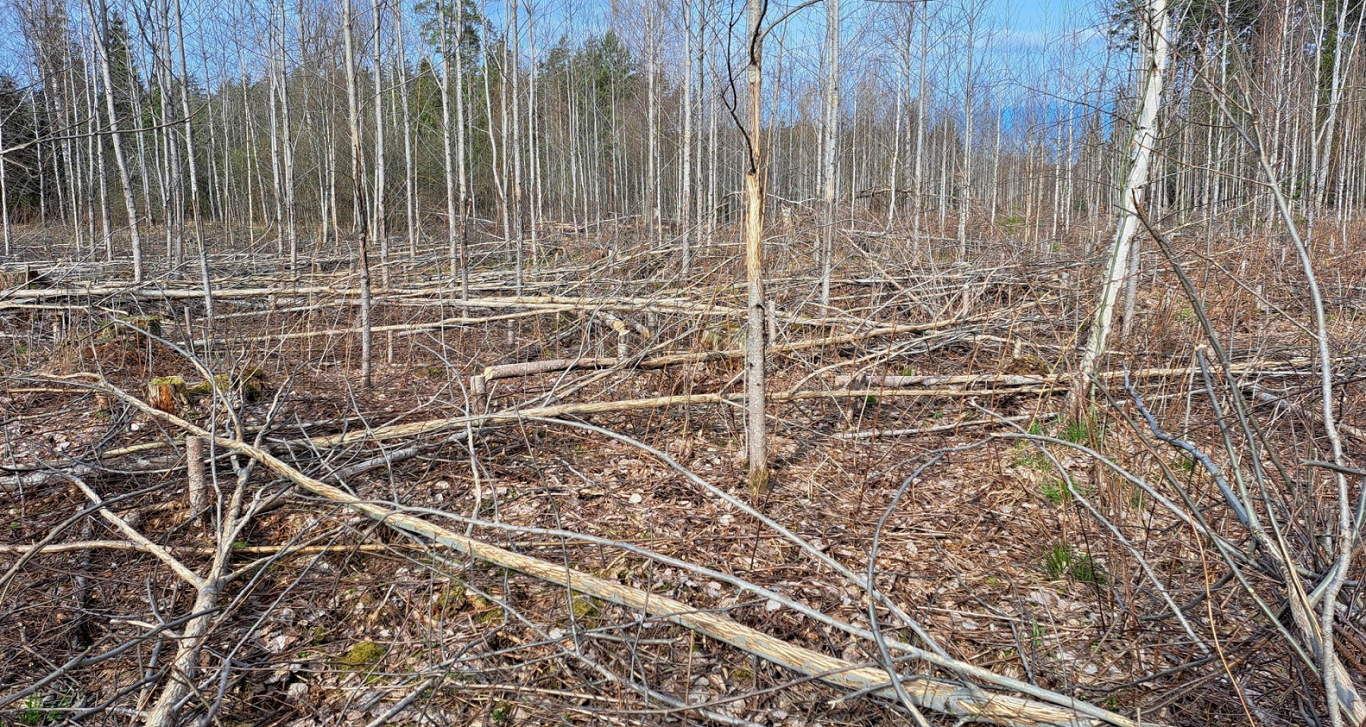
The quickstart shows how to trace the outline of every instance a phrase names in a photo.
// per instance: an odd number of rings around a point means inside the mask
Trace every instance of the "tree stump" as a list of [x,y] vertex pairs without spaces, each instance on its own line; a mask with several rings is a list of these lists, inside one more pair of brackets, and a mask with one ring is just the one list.
[[185,439],[187,463],[187,486],[189,506],[192,513],[196,516],[207,508],[207,491],[204,468],[205,441],[202,437],[194,436],[189,436]]
[[153,378],[148,382],[147,402],[154,408],[172,414],[176,414],[188,404],[186,383],[183,377],[175,376]]

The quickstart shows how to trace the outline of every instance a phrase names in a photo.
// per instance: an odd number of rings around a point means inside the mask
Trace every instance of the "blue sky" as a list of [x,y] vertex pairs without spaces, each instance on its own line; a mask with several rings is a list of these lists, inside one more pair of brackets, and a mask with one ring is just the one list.
[[[986,0],[985,25],[992,30],[992,52],[1003,55],[1002,63],[1014,63],[1040,53],[1067,34],[1092,29],[1092,34],[1081,36],[1094,42],[1094,29],[1103,17],[1098,3],[1108,0]],[[628,37],[638,30],[641,15],[632,0],[532,0],[532,5],[540,8],[537,24],[538,44],[542,49],[565,31],[567,15],[575,13],[580,34],[587,20],[594,17],[605,26],[616,7],[616,23]],[[0,0],[0,71],[26,78],[30,72],[19,26],[19,6],[28,0]],[[784,38],[795,62],[808,64],[817,59],[824,28],[824,9],[819,5],[802,10],[792,18]],[[856,33],[868,13],[883,12],[894,6],[868,0],[842,0],[847,50],[854,54],[886,51],[886,44],[867,39],[862,46]],[[222,20],[209,20],[204,13],[219,15],[227,6],[248,7],[265,4],[264,0],[220,3],[209,0],[184,0],[188,31],[204,19],[205,44],[223,45],[208,38],[227,23]],[[956,14],[959,0],[930,0],[930,9],[950,15]],[[741,0],[721,0],[709,6],[720,13],[741,12]],[[477,5],[487,1],[491,22],[502,24],[501,2],[495,0],[475,0]],[[771,15],[779,15],[798,0],[774,0]],[[82,14],[83,0],[67,0],[73,14]],[[128,0],[107,0],[112,8],[119,9]],[[366,0],[355,0],[360,9],[370,5]],[[198,45],[196,37],[189,38],[191,46]],[[197,55],[195,47],[189,48],[190,56]],[[857,57],[845,62],[852,66]],[[414,0],[401,0],[411,6]],[[410,49],[410,59],[417,55]]]

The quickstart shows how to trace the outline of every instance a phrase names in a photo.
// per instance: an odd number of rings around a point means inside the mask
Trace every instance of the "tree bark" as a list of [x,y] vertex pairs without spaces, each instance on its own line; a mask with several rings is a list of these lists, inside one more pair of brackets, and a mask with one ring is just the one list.
[[1137,209],[1142,203],[1148,181],[1153,148],[1156,140],[1156,123],[1160,108],[1163,77],[1167,63],[1169,18],[1165,0],[1148,0],[1143,13],[1142,32],[1146,69],[1142,97],[1130,144],[1130,168],[1120,201],[1120,216],[1105,273],[1099,306],[1096,311],[1087,345],[1080,363],[1074,388],[1072,406],[1075,415],[1083,414],[1091,389],[1091,380],[1104,353],[1110,330],[1116,301],[1126,276],[1131,247],[1139,222]]
[[764,202],[762,140],[762,25],[766,4],[764,0],[748,0],[748,132],[749,156],[745,179],[745,259],[746,263],[748,328],[746,344],[746,443],[749,487],[754,494],[767,492],[770,476],[767,459],[765,390],[766,336],[763,257]]
[[367,245],[367,212],[362,155],[357,85],[352,25],[353,17],[351,0],[343,0],[342,20],[345,54],[345,69],[347,89],[348,113],[347,117],[351,143],[353,186],[355,197],[353,208],[355,214],[353,229],[357,239],[357,263],[361,293],[360,315],[361,333],[361,382],[363,388],[371,388],[371,353],[372,345],[371,322],[371,285]]
[[115,89],[112,79],[108,43],[108,11],[106,1],[102,0],[98,17],[91,2],[87,0],[87,5],[93,22],[97,27],[95,41],[104,88],[105,105],[110,132],[109,136],[118,169],[131,237],[133,275],[134,283],[141,283],[144,275],[142,246],[138,218],[138,212],[131,177],[122,144],[122,135],[114,98]]
[[839,65],[840,23],[840,0],[825,0],[827,9],[825,51],[826,68],[825,119],[823,127],[823,207],[824,219],[821,234],[821,266],[820,293],[822,306],[828,306],[830,301],[830,284],[835,228],[835,202],[837,191],[836,164],[838,137],[840,69]]

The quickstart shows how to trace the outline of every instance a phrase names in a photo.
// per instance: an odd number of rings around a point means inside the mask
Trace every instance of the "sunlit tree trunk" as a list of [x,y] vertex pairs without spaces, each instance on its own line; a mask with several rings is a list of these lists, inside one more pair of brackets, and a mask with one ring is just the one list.
[[357,239],[357,263],[361,296],[360,305],[361,343],[361,378],[364,389],[371,387],[371,285],[367,245],[368,224],[360,130],[360,122],[352,24],[353,17],[351,0],[343,0],[342,20],[345,54],[344,59],[348,108],[347,117],[351,146],[353,187],[355,195],[353,229]]
[[289,88],[289,80],[286,67],[287,55],[285,51],[286,21],[284,2],[281,0],[279,8],[279,24],[280,40],[278,46],[280,52],[277,68],[278,80],[277,88],[281,113],[282,165],[284,175],[283,186],[286,234],[290,269],[298,268],[298,247],[297,214],[295,182],[295,142],[292,125]]
[[693,37],[692,4],[691,0],[682,0],[682,12],[684,36],[684,52],[682,60],[684,71],[682,120],[683,124],[682,139],[680,206],[681,238],[681,273],[686,278],[690,271],[692,226],[690,220],[692,201],[692,171],[693,95]]
[[762,56],[763,40],[761,28],[766,0],[748,0],[747,64],[748,96],[748,163],[745,175],[745,252],[747,287],[746,391],[747,395],[746,444],[750,490],[756,494],[767,491],[769,476],[766,441],[765,370],[766,342],[763,254],[764,205],[762,138]]
[[[8,257],[11,253],[12,242],[9,209],[9,195],[7,183],[7,166],[4,155],[0,153],[0,226],[3,230],[3,254]],[[4,124],[0,121],[0,149],[5,149]]]
[[194,142],[192,118],[189,103],[189,92],[190,74],[185,52],[182,14],[180,0],[174,0],[173,5],[175,16],[180,66],[183,74],[180,97],[182,117],[187,120],[184,125],[187,161],[188,165],[191,211],[194,222],[205,308],[205,341],[210,342],[214,323],[214,305],[207,251],[204,238],[198,182],[198,174]]
[[[512,122],[510,143],[505,142],[505,158],[509,152],[512,156],[512,198],[515,241],[515,290],[518,295],[522,294],[525,283],[525,213],[523,195],[523,162],[521,132],[520,55],[519,0],[511,0],[510,26],[511,48],[504,72],[511,78],[511,91],[509,95],[505,84],[504,128],[506,133],[507,112],[506,104],[511,103],[511,118]],[[515,328],[515,323],[510,322],[509,332]]]
[[417,242],[418,236],[417,223],[418,215],[417,180],[415,168],[410,90],[406,62],[406,40],[403,23],[404,13],[401,7],[395,14],[396,30],[396,43],[398,54],[396,67],[399,90],[399,99],[402,109],[402,127],[404,151],[404,162],[405,214],[407,238],[410,258],[415,259],[417,255]]
[[963,82],[963,102],[962,111],[963,121],[962,144],[962,176],[957,235],[959,257],[964,258],[967,254],[967,226],[968,218],[971,213],[972,189],[973,110],[972,103],[974,59],[977,39],[976,30],[981,9],[976,5],[976,0],[968,0],[965,9],[967,14],[966,23],[966,41],[964,47],[966,67]]
[[372,44],[375,131],[374,142],[375,175],[374,179],[373,212],[370,216],[372,227],[371,238],[379,242],[381,273],[381,285],[387,289],[390,278],[388,233],[386,223],[385,187],[386,183],[384,106],[383,102],[382,15],[380,0],[375,0],[372,7],[374,36]]
[[1094,317],[1088,343],[1082,357],[1073,394],[1073,412],[1081,413],[1090,392],[1091,380],[1104,353],[1110,330],[1116,300],[1126,275],[1133,241],[1139,222],[1136,209],[1141,205],[1149,179],[1149,173],[1156,137],[1156,124],[1160,108],[1163,77],[1167,64],[1169,19],[1165,0],[1148,0],[1141,23],[1144,52],[1144,83],[1138,113],[1129,144],[1130,168],[1120,201],[1120,216],[1105,273],[1099,304]]
[[[96,132],[100,126],[96,102],[98,90],[93,70],[98,61],[91,57],[87,67],[87,85],[85,90],[87,98],[87,136],[89,168],[88,172],[90,177],[95,180],[99,196],[99,207],[101,227],[101,235],[104,245],[106,262],[112,262],[114,258],[114,246],[112,234],[112,224],[108,196],[108,180],[104,148],[104,139]],[[89,192],[91,209],[90,216],[93,236],[93,226],[94,206],[93,196]]]
[[[448,257],[452,268],[452,280],[460,279],[462,298],[467,296],[465,253],[457,227],[457,221],[464,210],[457,212],[454,179],[457,162],[453,156],[452,145],[451,92],[451,66],[452,54],[445,6],[438,5],[439,51],[442,58],[442,69],[439,79],[442,109],[442,149],[444,162],[447,222]],[[458,45],[453,55],[458,59],[460,51]],[[462,0],[456,0],[457,7],[463,5]],[[463,163],[460,171],[463,176]],[[460,35],[457,30],[457,42]]]
[[133,276],[135,284],[142,282],[144,274],[143,265],[143,253],[138,218],[138,212],[129,167],[123,150],[121,127],[115,105],[115,87],[112,81],[108,42],[108,13],[106,3],[102,0],[98,16],[94,7],[86,0],[91,18],[94,44],[98,52],[100,69],[104,87],[104,94],[110,140],[119,174],[131,238]]
[[840,66],[839,60],[840,30],[840,0],[825,0],[827,12],[826,23],[825,56],[826,72],[825,85],[825,116],[823,128],[823,209],[824,219],[821,234],[821,260],[820,298],[823,306],[829,306],[833,250],[836,221],[835,202],[837,191],[837,170],[836,166],[838,138]]
[[923,177],[925,136],[928,39],[929,18],[928,6],[921,6],[921,41],[919,63],[919,81],[918,88],[916,134],[916,146],[913,183],[915,196],[914,227],[914,237],[918,239],[921,234],[922,219],[924,207],[924,181]]

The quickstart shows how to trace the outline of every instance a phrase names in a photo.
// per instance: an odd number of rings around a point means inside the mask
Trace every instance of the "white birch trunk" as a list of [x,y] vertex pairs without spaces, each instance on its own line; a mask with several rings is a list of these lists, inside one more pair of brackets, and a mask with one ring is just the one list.
[[104,86],[104,95],[111,142],[120,179],[131,237],[133,275],[134,283],[141,283],[144,277],[142,248],[137,209],[129,168],[123,149],[121,128],[116,110],[114,95],[115,89],[112,79],[106,33],[108,28],[107,7],[102,0],[98,19],[93,5],[87,0],[87,6],[90,11],[95,44],[99,56],[101,73]]
[[1138,113],[1130,144],[1131,164],[1120,202],[1120,216],[1105,273],[1100,302],[1095,314],[1089,339],[1078,370],[1078,377],[1074,391],[1074,409],[1080,413],[1090,392],[1090,381],[1105,350],[1113,317],[1113,309],[1127,273],[1130,252],[1138,224],[1137,207],[1141,204],[1148,181],[1153,148],[1156,138],[1156,123],[1160,108],[1163,77],[1167,63],[1169,18],[1165,0],[1149,0],[1145,8],[1143,37],[1145,65],[1145,80]]
[[764,0],[748,0],[748,122],[749,156],[745,179],[745,242],[748,326],[746,342],[746,444],[750,490],[756,494],[767,491],[769,477],[766,442],[765,369],[766,347],[765,306],[763,272],[763,245],[764,205],[761,108],[762,64],[762,42],[761,28]]
[[826,81],[825,115],[823,148],[824,156],[822,163],[824,184],[823,189],[823,210],[824,216],[820,260],[821,267],[820,288],[822,306],[829,306],[835,224],[835,201],[837,193],[836,163],[838,139],[839,95],[840,70],[839,65],[840,30],[839,26],[840,0],[825,0],[827,10],[825,47],[827,76]]

